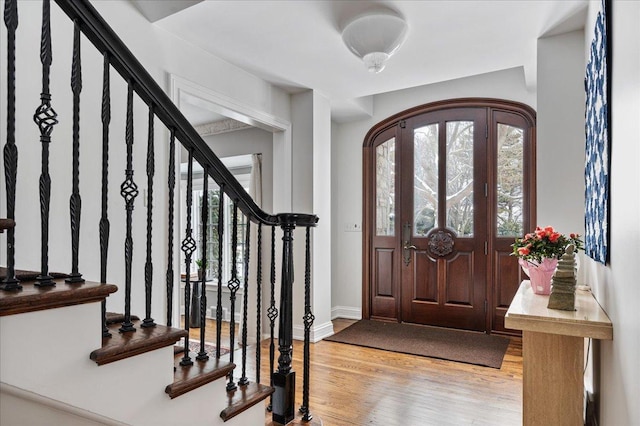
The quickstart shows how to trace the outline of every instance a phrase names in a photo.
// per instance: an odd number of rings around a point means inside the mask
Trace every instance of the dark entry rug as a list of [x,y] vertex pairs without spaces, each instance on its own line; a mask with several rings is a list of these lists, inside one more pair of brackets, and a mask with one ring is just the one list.
[[361,346],[384,350],[485,366],[500,369],[504,355],[509,344],[509,338],[473,332],[417,325],[384,322],[380,321],[361,320],[345,329],[323,340]]

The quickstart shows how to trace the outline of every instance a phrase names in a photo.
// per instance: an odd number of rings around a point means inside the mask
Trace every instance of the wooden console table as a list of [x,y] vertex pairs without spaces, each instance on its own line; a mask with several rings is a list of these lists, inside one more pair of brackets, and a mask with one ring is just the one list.
[[547,309],[549,296],[537,295],[533,293],[529,281],[525,279],[520,286],[505,316],[505,327],[523,331],[523,426],[541,425],[568,426],[583,426],[584,400],[584,338],[613,340],[613,330],[611,321],[590,292],[576,291],[576,311],[568,311]]

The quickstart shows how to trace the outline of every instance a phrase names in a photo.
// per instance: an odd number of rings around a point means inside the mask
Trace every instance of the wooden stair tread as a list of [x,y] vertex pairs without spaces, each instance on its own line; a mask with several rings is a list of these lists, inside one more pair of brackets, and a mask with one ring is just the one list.
[[175,365],[174,382],[165,388],[165,392],[173,399],[185,393],[228,375],[235,367],[235,364],[222,360],[216,360],[214,356],[205,361],[199,361],[195,359],[196,353],[189,352],[194,365],[188,366],[180,366],[180,360],[182,359],[184,352],[175,353]]
[[3,233],[5,229],[15,228],[15,221],[11,219],[4,218],[0,218],[0,233]]
[[68,284],[62,279],[55,279],[56,286],[41,287],[35,286],[35,282],[21,282],[22,288],[17,290],[7,291],[0,291],[0,316],[11,315],[42,310],[95,302],[104,300],[110,294],[117,291],[117,286],[112,284],[108,284],[86,281],[81,284]]
[[102,347],[93,351],[89,357],[99,365],[101,365],[147,352],[164,347],[173,345],[187,334],[186,330],[157,325],[154,327],[141,327],[142,322],[138,320],[132,321],[137,331],[123,333],[119,332],[120,323],[115,323],[108,326],[112,336],[103,338]]
[[[121,313],[110,312],[106,312],[105,315],[105,319],[106,325],[119,324],[123,323],[125,318],[125,315]],[[139,320],[139,317],[135,315],[131,315],[131,321],[135,321]]]
[[220,414],[220,416],[225,422],[264,400],[274,392],[274,388],[268,386],[255,383],[251,383],[245,386],[240,386],[234,391],[228,393],[228,406]]

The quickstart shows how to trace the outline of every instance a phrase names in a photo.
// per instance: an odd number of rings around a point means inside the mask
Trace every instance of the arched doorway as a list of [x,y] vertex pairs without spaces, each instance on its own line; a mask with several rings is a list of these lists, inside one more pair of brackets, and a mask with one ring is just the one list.
[[522,278],[516,259],[509,256],[513,240],[535,225],[535,112],[528,106],[510,101],[487,99],[457,99],[419,106],[392,116],[372,128],[364,140],[363,257],[363,317],[482,331],[504,332],[504,314]]

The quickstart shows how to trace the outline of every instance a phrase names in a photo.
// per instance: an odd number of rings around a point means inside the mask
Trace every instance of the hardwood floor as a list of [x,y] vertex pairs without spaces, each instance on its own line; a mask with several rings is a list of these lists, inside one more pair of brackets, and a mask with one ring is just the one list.
[[[326,426],[374,425],[405,426],[485,425],[489,426],[520,425],[522,413],[522,347],[520,339],[512,339],[500,370],[496,369],[377,350],[332,342],[322,341],[311,345],[310,412]],[[302,403],[302,342],[294,341],[293,369],[297,374],[296,407]],[[268,339],[261,342],[262,359],[261,368],[263,383],[268,384]],[[248,350],[247,377],[255,377],[255,346]],[[206,341],[215,341],[215,321],[207,321]],[[333,326],[336,332],[356,321],[336,319]],[[235,375],[236,381],[241,372],[240,351],[235,358],[238,365]],[[190,331],[193,338],[199,338],[199,329]],[[228,337],[228,323],[223,329]]]

